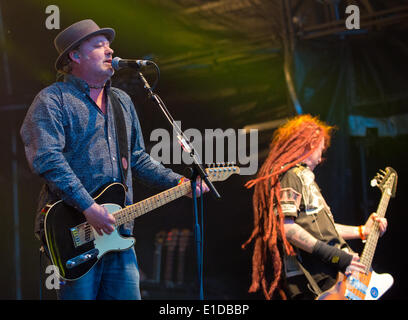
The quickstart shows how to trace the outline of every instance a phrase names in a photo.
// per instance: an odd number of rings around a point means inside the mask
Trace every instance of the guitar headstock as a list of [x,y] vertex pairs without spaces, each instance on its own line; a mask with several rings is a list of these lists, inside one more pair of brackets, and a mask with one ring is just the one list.
[[232,163],[229,163],[225,164],[221,163],[219,164],[211,164],[206,170],[206,172],[208,176],[211,181],[223,181],[228,179],[231,175],[240,173],[240,168],[236,166]]
[[383,192],[387,192],[391,197],[395,197],[397,184],[397,177],[398,179],[397,173],[394,169],[390,167],[386,167],[384,171],[380,169],[379,171],[376,175],[371,181],[371,186],[374,187],[376,186],[381,190],[382,194]]

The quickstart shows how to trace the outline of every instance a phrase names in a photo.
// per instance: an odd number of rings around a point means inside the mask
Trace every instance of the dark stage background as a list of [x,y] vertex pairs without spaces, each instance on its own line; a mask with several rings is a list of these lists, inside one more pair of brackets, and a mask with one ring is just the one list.
[[[0,299],[55,299],[55,293],[39,285],[45,277],[45,260],[40,261],[39,244],[33,235],[34,217],[41,180],[31,173],[27,165],[19,131],[28,107],[38,91],[55,81],[54,62],[57,56],[53,43],[54,36],[73,22],[88,18],[95,20],[100,27],[113,27],[117,34],[113,43],[114,55],[124,58],[152,59],[160,66],[161,76],[156,91],[164,101],[174,118],[182,122],[182,129],[195,128],[204,134],[205,129],[259,129],[258,154],[259,166],[265,158],[273,130],[287,118],[300,113],[310,113],[338,127],[325,161],[316,171],[316,176],[337,221],[344,224],[362,225],[370,213],[376,210],[381,193],[368,184],[378,170],[391,165],[399,174],[396,199],[391,199],[387,213],[389,221],[388,233],[379,241],[373,265],[377,273],[388,272],[394,276],[395,283],[382,299],[407,299],[407,277],[404,272],[407,266],[405,242],[407,219],[405,196],[407,189],[408,111],[408,40],[407,33],[408,7],[406,1],[265,1],[259,0],[241,1],[145,0],[89,1],[0,0],[0,125],[1,161],[0,182],[2,231],[0,241]],[[204,236],[204,295],[206,299],[263,299],[262,294],[248,294],[251,269],[251,247],[246,250],[240,248],[252,231],[251,191],[243,185],[254,176],[235,175],[224,182],[215,184],[223,199],[216,201],[209,193],[205,197]],[[156,235],[161,231],[192,229],[194,221],[191,199],[179,199],[135,221],[136,249],[142,274],[142,293],[145,299],[198,299],[194,245],[190,237],[186,251],[185,281],[179,285],[152,282]],[[113,82],[132,96],[141,121],[147,151],[155,145],[149,134],[156,128],[171,129],[156,105],[147,101],[144,93],[131,70],[121,70],[114,75]],[[349,31],[344,28],[345,4],[357,4],[361,11],[361,30]],[[50,5],[57,5],[60,10],[60,30],[47,30],[45,9]],[[135,182],[135,201],[157,193]],[[363,248],[360,240],[350,243],[359,253]],[[170,165],[176,172],[184,173],[185,165]],[[153,81],[156,74],[146,69],[147,80]]]

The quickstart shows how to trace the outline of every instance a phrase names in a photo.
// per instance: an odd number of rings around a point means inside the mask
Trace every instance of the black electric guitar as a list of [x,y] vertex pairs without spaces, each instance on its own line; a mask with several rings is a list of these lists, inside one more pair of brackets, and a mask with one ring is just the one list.
[[[317,297],[316,300],[377,300],[393,285],[393,278],[389,273],[378,274],[373,270],[371,266],[380,233],[378,222],[375,222],[372,230],[368,237],[361,256],[360,260],[365,266],[365,272],[355,272],[351,275],[347,277],[341,273],[338,274],[337,281],[334,286]],[[397,182],[397,173],[392,167],[387,167],[379,172],[371,182],[372,187],[378,186],[382,193],[381,199],[376,212],[379,217],[384,217],[390,198],[395,197]]]
[[[94,197],[95,202],[105,207],[109,213],[115,217],[115,230],[110,234],[99,235],[87,221],[84,215],[61,200],[48,207],[44,221],[45,241],[53,264],[58,268],[61,278],[68,280],[76,280],[83,276],[93,267],[104,254],[110,251],[125,250],[133,246],[135,242],[134,237],[122,237],[117,230],[120,226],[130,221],[191,192],[191,183],[187,181],[177,186],[129,206],[125,207],[125,187],[119,183],[112,183]],[[227,165],[205,169],[210,181],[224,181],[234,174],[239,174],[239,167]]]

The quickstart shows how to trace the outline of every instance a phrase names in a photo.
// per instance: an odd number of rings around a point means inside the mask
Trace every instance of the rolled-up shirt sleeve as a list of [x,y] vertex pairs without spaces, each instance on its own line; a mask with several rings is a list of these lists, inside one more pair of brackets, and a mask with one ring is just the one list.
[[93,199],[86,190],[71,168],[63,153],[65,145],[65,139],[63,109],[63,105],[59,98],[58,92],[56,88],[50,87],[43,90],[37,95],[29,109],[20,131],[21,137],[23,142],[28,163],[32,171],[45,179],[51,191],[67,203],[82,212],[94,203]]
[[297,176],[293,171],[294,170],[290,170],[284,174],[280,182],[281,187],[280,194],[280,202],[283,214],[288,217],[292,217],[297,218],[298,216],[300,206],[302,198],[302,185],[300,180]]

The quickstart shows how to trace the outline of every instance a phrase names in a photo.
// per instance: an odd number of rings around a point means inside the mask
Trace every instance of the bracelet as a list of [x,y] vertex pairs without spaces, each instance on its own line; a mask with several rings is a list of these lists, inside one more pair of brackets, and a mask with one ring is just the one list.
[[188,179],[184,177],[183,177],[180,179],[179,180],[177,185],[179,185],[189,180],[190,179]]
[[366,240],[366,238],[363,233],[363,227],[365,226],[361,225],[357,227],[359,228],[358,229],[359,235],[362,241],[363,239],[363,241]]

